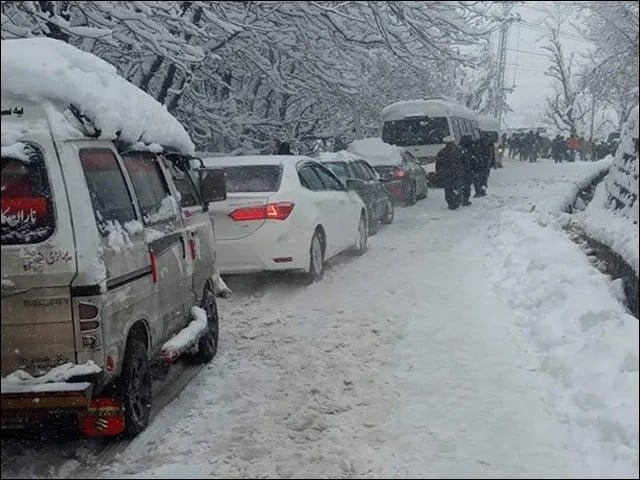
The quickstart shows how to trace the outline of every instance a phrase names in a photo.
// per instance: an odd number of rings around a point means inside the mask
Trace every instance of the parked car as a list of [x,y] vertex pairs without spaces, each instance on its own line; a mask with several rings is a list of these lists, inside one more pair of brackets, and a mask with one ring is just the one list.
[[321,153],[318,160],[330,169],[344,182],[352,181],[355,189],[366,205],[369,216],[369,235],[377,233],[379,223],[388,224],[392,223],[394,216],[394,205],[385,187],[380,180],[380,175],[364,160],[346,151],[334,152],[336,153],[326,152]]
[[426,172],[416,161],[412,154],[399,147],[390,145],[384,142],[379,138],[366,138],[361,140],[355,140],[348,146],[348,151],[366,160],[380,174],[381,180],[394,201],[403,202],[407,205],[414,205],[417,200],[428,197],[428,184]]
[[[216,271],[216,245],[208,204],[225,198],[224,171],[200,168],[201,191],[188,174],[193,146],[185,130],[160,104],[105,67],[105,61],[65,43],[47,38],[30,39],[2,41],[2,203],[1,240],[2,296],[1,315],[2,427],[15,427],[51,415],[76,415],[82,433],[99,436],[140,433],[149,423],[152,400],[151,363],[157,360],[171,363],[184,353],[191,361],[208,362],[215,356],[218,344],[218,317],[214,287]],[[119,141],[97,125],[109,126],[119,133]],[[186,216],[178,206],[178,198],[189,211]],[[28,52],[34,63],[23,61]],[[101,88],[94,88],[97,77]]]
[[221,166],[226,174],[227,200],[211,205],[210,210],[216,226],[219,268],[221,274],[235,274],[268,271],[300,271],[309,283],[322,279],[325,261],[349,248],[357,254],[362,254],[367,250],[368,222],[366,207],[352,185],[346,186],[328,169],[319,163],[303,156],[283,155],[279,156],[245,156],[203,159],[206,166]]

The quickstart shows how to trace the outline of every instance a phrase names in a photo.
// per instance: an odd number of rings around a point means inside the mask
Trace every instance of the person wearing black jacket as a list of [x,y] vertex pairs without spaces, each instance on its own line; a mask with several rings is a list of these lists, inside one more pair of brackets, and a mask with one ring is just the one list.
[[461,148],[462,170],[461,202],[463,206],[467,206],[471,205],[470,199],[471,190],[471,186],[474,181],[474,174],[478,169],[477,146],[470,135],[463,135],[460,144]]
[[436,162],[436,171],[439,172],[445,192],[445,199],[449,209],[454,210],[460,206],[461,194],[465,179],[464,168],[461,149],[456,144],[453,136],[448,136],[443,139],[445,146],[437,155]]

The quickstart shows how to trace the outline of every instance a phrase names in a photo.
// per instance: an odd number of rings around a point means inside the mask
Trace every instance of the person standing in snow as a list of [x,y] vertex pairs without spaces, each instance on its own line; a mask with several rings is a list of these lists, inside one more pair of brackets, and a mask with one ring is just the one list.
[[461,203],[463,206],[467,206],[471,205],[470,198],[472,182],[477,193],[476,173],[479,171],[477,153],[478,148],[476,144],[473,140],[470,135],[463,135],[460,142],[461,148],[461,157],[463,169],[463,182],[461,190]]
[[552,156],[556,164],[557,163],[561,163],[565,155],[565,151],[566,149],[565,145],[566,143],[562,136],[558,133],[552,142],[551,150]]
[[460,204],[460,197],[464,179],[464,167],[462,161],[462,154],[460,148],[456,145],[454,137],[450,135],[444,138],[445,147],[441,149],[436,158],[436,171],[441,172],[442,183],[445,191],[445,199],[449,209],[454,210],[458,208]]
[[568,161],[571,162],[575,162],[576,155],[579,148],[579,141],[577,135],[573,131],[567,140],[566,145]]
[[476,157],[476,161],[474,165],[473,180],[475,192],[475,197],[481,197],[486,195],[486,191],[488,184],[488,179],[490,175],[490,170],[495,164],[495,145],[492,137],[488,135],[482,135],[480,139],[477,141],[478,149]]
[[284,141],[277,143],[277,147],[276,154],[279,155],[292,155],[289,142]]

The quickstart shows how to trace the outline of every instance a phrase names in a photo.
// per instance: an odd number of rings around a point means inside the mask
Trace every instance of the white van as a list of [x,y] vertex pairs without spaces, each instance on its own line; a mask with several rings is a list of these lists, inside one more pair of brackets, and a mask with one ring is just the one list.
[[455,137],[457,143],[465,135],[469,135],[476,141],[479,137],[478,124],[475,112],[462,105],[440,98],[397,102],[384,108],[381,113],[381,119],[383,123],[382,134],[382,140],[389,144],[398,146],[408,151],[422,164],[435,162],[438,153],[444,146],[443,138],[450,135]]
[[172,363],[184,352],[196,361],[209,362],[217,352],[218,318],[215,295],[216,256],[213,226],[207,210],[209,202],[226,198],[222,170],[198,170],[201,188],[191,176],[193,144],[183,127],[159,103],[117,75],[114,67],[92,55],[50,38],[2,41],[1,74],[2,180],[1,259],[2,289],[1,325],[2,427],[22,425],[50,415],[70,414],[77,417],[82,432],[92,435],[138,434],[149,422],[152,386],[151,365],[154,360]]

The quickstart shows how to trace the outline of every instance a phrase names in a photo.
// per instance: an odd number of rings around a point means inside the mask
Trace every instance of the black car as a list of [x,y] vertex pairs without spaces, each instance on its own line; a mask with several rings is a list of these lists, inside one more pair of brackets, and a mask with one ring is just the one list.
[[376,233],[379,223],[388,224],[392,223],[394,216],[394,208],[393,203],[380,179],[379,174],[364,160],[346,151],[332,153],[322,153],[318,160],[330,169],[347,184],[347,180],[354,185],[357,192],[365,204],[368,212],[370,221],[368,232],[372,235]]

